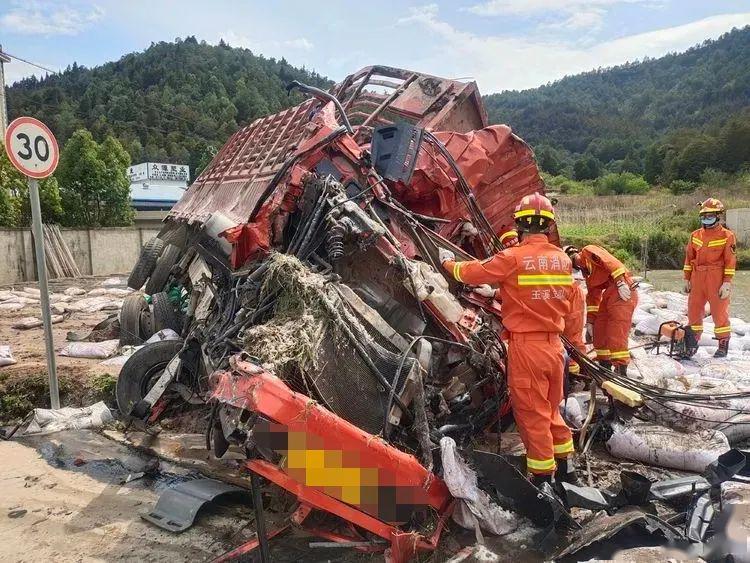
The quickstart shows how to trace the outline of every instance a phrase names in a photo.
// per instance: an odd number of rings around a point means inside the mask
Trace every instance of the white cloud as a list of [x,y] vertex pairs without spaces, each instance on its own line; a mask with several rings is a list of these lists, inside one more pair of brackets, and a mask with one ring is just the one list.
[[500,16],[505,15],[528,16],[558,12],[563,12],[571,14],[592,9],[600,9],[620,4],[642,4],[652,6],[660,3],[653,0],[488,0],[488,1],[470,6],[466,11],[485,16]]
[[262,53],[271,56],[282,56],[290,50],[304,51],[308,52],[314,50],[314,45],[311,41],[304,37],[300,37],[286,40],[279,40],[265,41],[238,34],[232,30],[228,30],[219,36],[228,44],[235,47],[243,47],[251,50],[257,53]]
[[[671,52],[684,50],[709,38],[715,38],[734,27],[742,27],[750,24],[750,12],[713,16],[687,24],[590,44],[586,46],[576,42],[553,39],[547,35],[519,37],[515,36],[481,36],[458,29],[440,18],[438,6],[432,4],[417,8],[411,8],[408,15],[398,21],[400,25],[419,26],[429,36],[436,47],[420,60],[410,60],[410,67],[443,76],[473,76],[484,94],[503,90],[531,88],[563,77],[601,67],[611,66],[646,57],[658,57]],[[533,4],[542,0],[532,0]]]
[[31,35],[76,35],[103,17],[105,11],[100,7],[93,4],[81,5],[76,3],[56,2],[45,0],[14,1],[12,8],[0,17],[0,26],[6,32]]
[[663,0],[490,0],[470,6],[464,10],[483,16],[514,16],[539,20],[541,30],[564,30],[573,31],[582,30],[597,31],[601,29],[606,15],[614,6],[628,4],[636,4],[647,7],[654,8],[663,6]]

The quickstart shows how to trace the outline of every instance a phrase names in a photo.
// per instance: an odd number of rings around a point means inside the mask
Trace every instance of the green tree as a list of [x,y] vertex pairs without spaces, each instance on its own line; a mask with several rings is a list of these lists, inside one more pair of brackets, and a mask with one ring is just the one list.
[[129,197],[129,186],[125,174],[130,161],[129,157],[118,141],[110,137],[100,146],[88,130],[77,130],[67,142],[61,154],[58,176],[63,203],[63,222],[69,226],[119,226],[131,224],[133,215]]
[[131,204],[130,191],[130,182],[126,174],[131,162],[130,156],[117,139],[109,135],[100,146],[98,152],[100,160],[104,163],[104,176],[105,188],[101,196],[101,211],[98,223],[104,226],[126,226],[132,224],[135,214]]
[[674,174],[676,178],[694,181],[698,181],[703,171],[712,166],[718,159],[718,145],[715,139],[707,136],[703,136],[691,141],[679,154],[674,162]]
[[576,161],[573,167],[573,171],[574,179],[579,180],[586,180],[595,179],[601,175],[602,169],[602,164],[597,158],[591,155],[585,155]]

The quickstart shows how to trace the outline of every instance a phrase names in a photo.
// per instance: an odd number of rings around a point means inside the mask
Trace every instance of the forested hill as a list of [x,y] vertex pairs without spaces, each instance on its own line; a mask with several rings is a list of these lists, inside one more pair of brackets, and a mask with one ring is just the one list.
[[485,96],[490,121],[510,124],[517,133],[544,154],[564,160],[587,152],[605,165],[608,161],[629,160],[634,172],[642,172],[645,148],[653,142],[680,129],[689,128],[715,135],[718,128],[750,104],[750,26],[724,34],[718,40],[708,41],[685,52],[568,77],[538,88],[522,91],[511,91]]
[[298,103],[302,97],[287,95],[285,87],[292,79],[327,88],[331,83],[318,74],[293,67],[284,60],[268,59],[241,48],[231,48],[223,43],[213,46],[189,37],[184,40],[154,44],[143,52],[129,54],[114,62],[90,69],[75,64],[63,72],[40,80],[33,78],[17,82],[7,90],[9,118],[29,114],[48,123],[62,144],[79,128],[88,128],[99,141],[111,133],[120,140],[134,162],[151,161],[189,164],[192,173],[203,165],[238,127],[256,118]]

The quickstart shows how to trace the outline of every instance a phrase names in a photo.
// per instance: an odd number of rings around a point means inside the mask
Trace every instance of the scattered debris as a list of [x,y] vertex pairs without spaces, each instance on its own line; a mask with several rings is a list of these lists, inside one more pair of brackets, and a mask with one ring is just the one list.
[[88,407],[78,408],[67,407],[55,410],[51,409],[34,409],[31,415],[22,425],[20,429],[20,435],[48,434],[65,430],[75,430],[101,427],[114,420],[111,412],[104,402],[98,402]]

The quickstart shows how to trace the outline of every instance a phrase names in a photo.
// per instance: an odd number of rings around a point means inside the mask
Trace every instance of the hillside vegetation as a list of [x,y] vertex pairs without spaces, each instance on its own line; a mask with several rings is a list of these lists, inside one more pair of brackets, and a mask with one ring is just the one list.
[[7,90],[9,118],[29,114],[47,123],[62,143],[66,142],[77,129],[87,128],[97,142],[103,142],[109,134],[120,140],[133,162],[151,161],[189,164],[193,177],[238,127],[259,117],[301,102],[299,95],[288,95],[285,86],[294,79],[326,88],[331,83],[313,72],[293,67],[284,60],[270,59],[255,55],[248,49],[227,47],[223,42],[214,47],[190,37],[183,40],[153,44],[143,52],[129,54],[116,61],[90,69],[74,64],[63,72],[40,80],[33,78],[21,80]]
[[[628,172],[641,175],[650,183],[669,184],[674,181],[697,182],[702,172],[708,168],[733,173],[750,164],[750,58],[750,26],[726,34],[714,41],[707,41],[682,53],[572,76],[538,88],[522,91],[512,91],[486,96],[485,101],[491,121],[511,124],[515,132],[534,146],[541,166],[548,173],[582,180],[597,178],[608,173]],[[690,191],[690,184],[678,187],[677,191]]]

